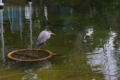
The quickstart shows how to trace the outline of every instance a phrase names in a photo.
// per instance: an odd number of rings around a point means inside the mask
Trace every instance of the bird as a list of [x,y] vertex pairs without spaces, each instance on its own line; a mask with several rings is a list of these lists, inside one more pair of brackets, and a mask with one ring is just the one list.
[[51,36],[52,35],[56,35],[50,31],[45,29],[45,30],[42,31],[39,35],[36,43],[36,47],[38,47],[42,45],[42,44],[46,42],[46,40],[48,40]]

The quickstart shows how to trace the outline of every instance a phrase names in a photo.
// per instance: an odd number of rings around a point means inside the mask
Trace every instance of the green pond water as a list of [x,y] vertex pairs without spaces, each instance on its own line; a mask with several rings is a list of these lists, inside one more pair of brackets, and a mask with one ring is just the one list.
[[[95,0],[86,2],[84,0],[80,1],[77,0],[73,1],[74,0],[67,1],[69,0],[63,1],[64,0],[59,1],[49,0],[50,1],[44,0],[34,0],[33,2],[29,2],[22,0],[18,2],[17,0],[15,2],[11,0],[4,0],[4,9],[0,11],[0,48],[0,80],[119,80],[120,76],[120,44],[119,46],[120,40],[120,9],[118,0],[112,1],[112,0],[108,2],[107,0],[102,2],[102,0],[98,2],[94,1]],[[50,39],[43,45],[43,49],[48,50],[56,54],[60,54],[60,56],[54,56],[47,60],[32,62],[24,62],[12,60],[7,57],[8,53],[15,50],[26,49],[36,49],[36,41],[39,34],[43,29],[47,29],[51,31],[57,35],[52,35]]]

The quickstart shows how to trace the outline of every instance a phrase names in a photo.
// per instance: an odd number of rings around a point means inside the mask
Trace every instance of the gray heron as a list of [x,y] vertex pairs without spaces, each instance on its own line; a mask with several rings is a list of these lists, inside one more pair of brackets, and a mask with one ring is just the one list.
[[45,41],[46,43],[46,40],[50,38],[52,33],[54,36],[55,34],[50,31],[46,30],[43,30],[39,35],[36,43],[36,47],[37,47],[41,46]]

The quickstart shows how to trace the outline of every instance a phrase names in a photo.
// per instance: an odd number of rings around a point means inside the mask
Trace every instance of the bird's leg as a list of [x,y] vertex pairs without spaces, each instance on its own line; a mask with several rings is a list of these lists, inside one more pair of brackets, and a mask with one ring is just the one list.
[[41,50],[45,50],[44,47],[44,45],[41,45],[40,48]]

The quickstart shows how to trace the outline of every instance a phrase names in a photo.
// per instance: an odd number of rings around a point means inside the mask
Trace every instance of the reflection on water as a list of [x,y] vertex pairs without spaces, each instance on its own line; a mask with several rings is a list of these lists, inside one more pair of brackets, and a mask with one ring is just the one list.
[[[23,72],[27,73],[22,77],[22,80],[42,80],[37,77],[38,75],[36,72],[35,74],[33,69],[28,69]],[[39,71],[45,70],[51,67],[51,62],[47,60],[42,60],[44,61],[40,61],[38,62],[41,67],[40,67]]]
[[0,29],[1,35],[2,47],[2,58],[3,62],[5,62],[5,58],[4,47],[4,34],[3,21],[3,9],[0,9],[0,27],[1,25]]
[[60,6],[60,12],[62,15],[67,14],[71,14],[72,16],[73,12],[73,8],[66,6],[62,7],[64,6]]
[[119,73],[117,73],[118,69],[118,65],[117,67],[114,51],[115,53],[114,43],[115,37],[118,35],[114,32],[112,30],[109,34],[109,37],[107,41],[104,45],[104,46],[99,48],[99,47],[94,49],[92,52],[89,52],[87,57],[88,59],[88,64],[90,64],[92,68],[93,72],[94,70],[97,71],[97,70],[103,72],[104,75],[105,73],[105,80],[116,80],[117,78],[118,77],[114,77]]
[[29,70],[25,70],[26,76],[25,74],[22,78],[22,80],[42,80],[37,77],[38,75],[37,74],[32,72],[32,69],[27,69]]
[[40,61],[39,64],[42,68],[40,69],[47,69],[51,67],[51,62],[47,60],[42,60],[44,61]]
[[[119,80],[119,57],[120,47],[119,42],[120,44],[119,31],[119,10],[111,9],[110,6],[105,5],[101,8],[93,3],[87,4],[86,6],[80,5],[77,3],[71,0],[69,4],[68,5],[66,1],[59,1],[49,2],[41,0],[38,1],[36,0],[37,1],[25,3],[21,5],[11,5],[5,6],[4,11],[1,10],[0,15],[1,42],[0,67],[0,79],[4,77],[4,80],[9,80],[6,78],[11,78],[11,80],[15,80],[13,79],[20,80],[18,79],[27,80],[103,80],[101,79],[110,80]],[[60,55],[64,55],[62,57],[58,56],[55,56],[49,60],[46,60],[32,63],[15,61],[10,60],[5,57],[8,53],[14,50],[22,49],[27,48],[35,48],[35,45],[38,34],[45,28],[49,29],[57,35],[46,42],[45,50],[46,49],[56,53],[60,53]],[[22,73],[21,75],[17,75],[17,73]],[[48,77],[46,77],[46,74],[48,74]],[[83,3],[78,1],[78,2],[82,4]],[[16,74],[15,78],[13,75],[15,75]],[[3,61],[5,61],[4,63],[3,65]],[[103,7],[108,6],[105,8]]]
[[38,79],[37,74],[33,73],[30,73],[26,74],[23,78],[22,76],[22,80],[41,80],[39,79]]
[[[7,7],[9,8],[5,9],[5,12],[7,10],[8,13],[7,17],[5,14],[6,17],[5,18],[7,21],[8,19],[10,23],[10,27],[12,31],[12,33],[15,33],[16,29],[18,31],[19,30],[19,26],[18,25],[20,21],[19,22],[20,19],[19,18],[21,17],[17,17],[20,15],[16,13],[18,11],[19,13],[18,8],[12,7]],[[17,18],[18,20],[16,20]],[[6,13],[6,14],[7,14],[7,13]]]
[[33,35],[32,30],[32,2],[28,2],[29,4],[29,14],[30,26],[30,48],[32,49],[33,42],[32,37],[32,33]]
[[44,5],[44,15],[46,19],[47,21],[48,19],[47,7],[48,6]]
[[93,32],[93,28],[88,28],[86,34],[86,36],[92,37],[90,36],[92,35],[94,31]]
[[20,10],[19,15],[19,20],[20,32],[20,38],[22,41],[22,37],[23,33],[22,35],[23,30],[23,26],[22,19],[22,9],[23,8],[19,7],[19,12]]

